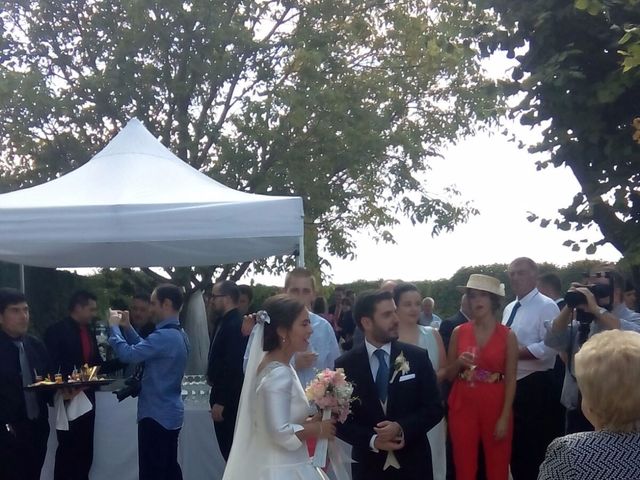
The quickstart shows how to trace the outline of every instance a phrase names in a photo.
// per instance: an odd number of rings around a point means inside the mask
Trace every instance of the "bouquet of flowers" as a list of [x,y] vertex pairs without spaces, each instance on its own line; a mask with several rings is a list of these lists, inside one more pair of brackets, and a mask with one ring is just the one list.
[[[353,385],[347,380],[343,369],[339,368],[334,371],[326,369],[318,373],[306,388],[306,392],[307,399],[313,402],[323,412],[322,420],[329,420],[333,414],[339,422],[344,423],[351,412],[351,408],[353,389]],[[313,463],[316,466],[324,468],[326,465],[328,443],[327,439],[322,439],[317,442]]]

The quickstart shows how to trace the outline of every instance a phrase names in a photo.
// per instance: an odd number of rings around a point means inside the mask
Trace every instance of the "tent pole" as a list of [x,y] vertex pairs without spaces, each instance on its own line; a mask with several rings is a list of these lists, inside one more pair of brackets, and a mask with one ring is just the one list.
[[25,271],[24,266],[23,264],[19,264],[19,285],[20,291],[24,294],[26,293],[25,288]]
[[297,266],[302,268],[305,266],[304,249],[304,236],[299,237],[299,246],[298,251]]

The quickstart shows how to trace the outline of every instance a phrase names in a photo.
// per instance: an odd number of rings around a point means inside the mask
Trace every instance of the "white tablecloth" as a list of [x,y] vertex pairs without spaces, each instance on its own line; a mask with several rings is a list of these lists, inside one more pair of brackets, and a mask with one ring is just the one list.
[[[138,400],[129,398],[118,404],[115,395],[110,392],[96,392],[96,416],[94,438],[94,456],[90,476],[90,480],[138,480],[137,435],[136,413]],[[178,459],[182,469],[184,480],[218,480],[222,478],[224,467],[224,460],[220,454],[210,413],[206,405],[186,405],[185,410],[185,420],[180,434],[178,448]],[[47,455],[40,480],[52,480],[57,442],[55,428],[52,423],[49,439]],[[50,423],[54,412],[50,410]]]

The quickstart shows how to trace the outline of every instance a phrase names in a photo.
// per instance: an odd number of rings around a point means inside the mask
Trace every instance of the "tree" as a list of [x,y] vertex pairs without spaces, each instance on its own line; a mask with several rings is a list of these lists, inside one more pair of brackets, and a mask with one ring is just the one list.
[[[623,34],[620,26],[640,23],[640,11],[634,1],[605,1],[606,10],[578,10],[572,0],[486,0],[482,5],[499,13],[501,26],[494,34],[492,40],[483,46],[486,53],[501,49],[518,62],[512,73],[511,93],[523,95],[521,102],[510,113],[523,124],[542,129],[542,141],[528,147],[531,153],[539,152],[548,154],[548,159],[538,162],[538,170],[551,166],[570,168],[581,187],[570,205],[559,210],[559,217],[553,221],[559,229],[579,231],[593,224],[598,225],[603,239],[586,246],[587,253],[594,253],[597,246],[609,242],[622,253],[634,276],[636,285],[640,284],[640,144],[634,142],[635,129],[632,121],[640,115],[640,69],[623,69],[619,43]],[[576,241],[571,239],[564,243],[577,251],[586,240]],[[541,226],[549,225],[550,219],[541,219]],[[530,218],[533,222],[538,219],[534,212]]]
[[[623,71],[627,71],[640,66],[640,25],[636,23],[628,23],[628,18],[620,18],[618,15],[617,20],[621,20],[625,23],[612,25],[613,29],[625,31],[619,41],[621,48],[618,53],[624,56],[622,63]],[[614,17],[610,15],[611,9],[620,6],[627,6],[636,9],[640,8],[640,0],[575,0],[575,7],[596,16],[603,14],[608,16],[610,20],[614,20]]]
[[[434,192],[419,179],[441,147],[493,120],[499,112],[500,96],[495,82],[485,77],[478,60],[477,44],[467,39],[484,37],[494,19],[488,12],[460,8],[458,0],[413,1],[295,0],[166,0],[89,1],[79,0],[20,1],[3,2],[0,83],[0,140],[3,150],[3,191],[44,182],[84,164],[132,115],[138,117],[165,145],[196,168],[233,188],[251,192],[300,196],[304,199],[307,263],[317,270],[326,263],[318,254],[318,242],[330,253],[345,257],[353,254],[352,231],[373,225],[378,239],[393,241],[389,229],[401,214],[416,222],[432,222],[434,234],[454,227],[476,211],[458,198],[456,191]],[[216,276],[240,277],[249,264],[216,269]],[[214,268],[197,272],[170,272],[191,281],[208,277]]]

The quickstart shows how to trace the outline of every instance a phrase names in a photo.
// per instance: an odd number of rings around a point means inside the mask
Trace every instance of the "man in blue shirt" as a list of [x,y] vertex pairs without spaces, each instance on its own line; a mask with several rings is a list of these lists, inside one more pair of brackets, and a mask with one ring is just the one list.
[[183,423],[184,405],[181,396],[181,384],[187,361],[189,350],[188,338],[180,327],[178,317],[183,301],[182,289],[170,284],[162,284],[155,289],[151,296],[150,306],[152,318],[157,328],[146,339],[142,339],[131,325],[128,312],[112,312],[109,319],[111,330],[109,342],[120,360],[127,363],[144,362],[144,370],[138,402],[138,434],[139,480],[182,480],[182,474],[177,459],[177,448],[178,436]]
[[308,351],[296,353],[293,358],[293,363],[301,383],[305,387],[310,383],[318,372],[328,368],[333,370],[335,361],[341,353],[331,324],[322,317],[311,312],[311,308],[316,296],[316,284],[315,279],[309,270],[302,268],[295,268],[286,275],[284,289],[285,293],[293,296],[305,304],[308,310],[313,332],[310,338],[310,347]]

